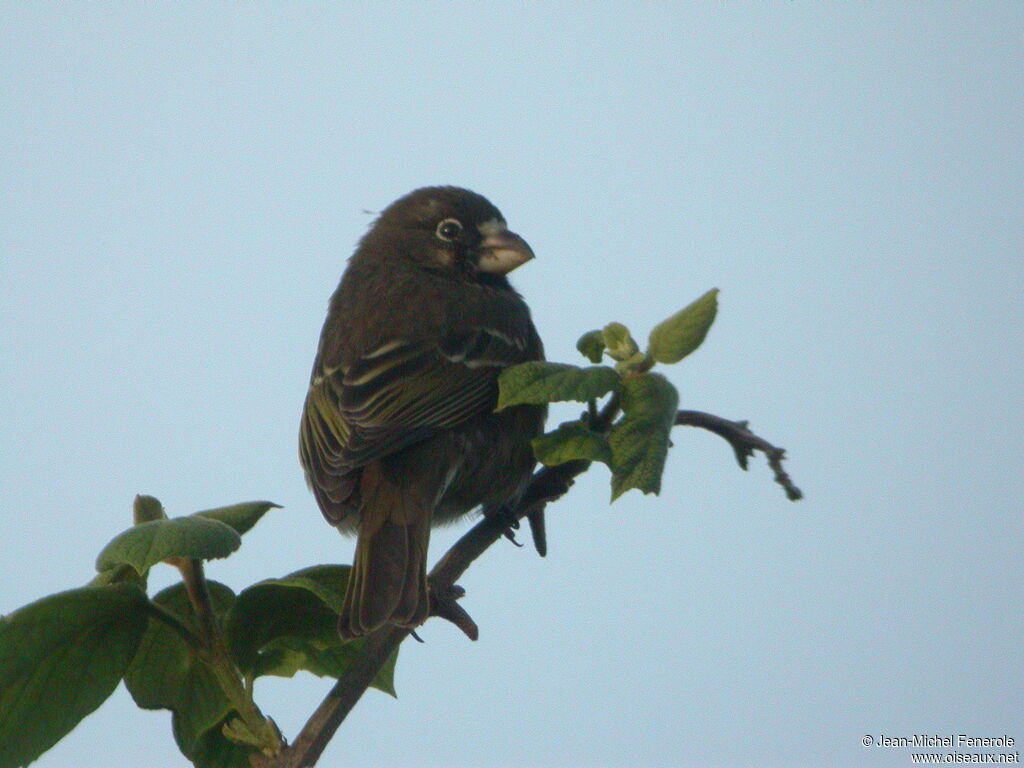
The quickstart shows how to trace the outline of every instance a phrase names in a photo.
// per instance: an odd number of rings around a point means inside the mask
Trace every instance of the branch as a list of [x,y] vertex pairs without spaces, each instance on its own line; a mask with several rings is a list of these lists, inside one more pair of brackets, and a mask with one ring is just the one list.
[[[431,592],[441,598],[433,602],[431,614],[450,620],[473,638],[467,627],[475,625],[466,613],[453,602],[462,594],[456,582],[476,559],[503,536],[508,529],[525,517],[542,521],[545,506],[565,494],[578,476],[590,466],[590,461],[576,460],[555,466],[546,466],[534,473],[531,483],[517,504],[491,510],[452,546],[435,565],[429,576]],[[313,768],[337,730],[390,656],[410,633],[410,629],[387,625],[368,635],[360,656],[338,681],[305,725],[292,746],[276,757],[254,755],[250,758],[253,768]],[[721,436],[733,446],[741,467],[746,468],[746,460],[756,449],[766,453],[779,483],[783,485],[790,499],[799,499],[801,494],[780,466],[784,452],[748,430],[745,422],[734,422],[698,411],[679,411],[675,423],[707,429]],[[606,432],[618,414],[620,402],[613,397],[591,421],[591,429]]]
[[703,428],[718,435],[731,444],[741,469],[747,470],[749,457],[753,456],[756,449],[766,454],[769,465],[774,473],[775,481],[783,487],[789,500],[794,501],[803,498],[803,493],[793,482],[782,466],[785,450],[772,445],[749,430],[747,421],[732,421],[710,414],[698,411],[679,410],[674,424]]

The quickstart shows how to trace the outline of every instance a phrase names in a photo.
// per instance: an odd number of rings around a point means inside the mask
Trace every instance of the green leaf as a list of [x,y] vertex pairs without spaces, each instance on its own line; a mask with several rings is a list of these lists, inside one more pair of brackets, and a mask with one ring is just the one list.
[[350,569],[346,566],[314,566],[281,578],[262,581],[242,591],[227,620],[226,632],[231,652],[242,671],[248,673],[257,669],[261,649],[276,638],[292,636],[329,644],[340,641],[336,625]]
[[190,759],[196,768],[251,768],[249,756],[259,750],[241,745],[226,736],[224,731],[225,725],[238,719],[232,714],[205,731],[195,742]]
[[712,289],[685,308],[659,324],[651,332],[649,338],[649,352],[657,362],[668,364],[676,363],[697,349],[703,341],[716,316],[718,289]]
[[619,361],[628,359],[637,353],[639,348],[626,326],[617,322],[611,322],[603,328],[603,342],[612,358]]
[[[304,569],[285,577],[260,582],[241,592],[226,621],[226,633],[232,654],[244,673],[257,675],[291,676],[301,669],[320,676],[340,677],[361,651],[363,640],[344,642],[337,631],[337,623],[350,570],[349,566],[323,565]],[[390,659],[371,685],[394,695],[393,682],[394,659]]]
[[146,626],[147,602],[144,592],[129,583],[106,586],[80,588],[45,597],[0,620],[0,768],[14,768],[27,765],[56,743],[112,693],[134,657]]
[[580,421],[564,422],[555,430],[547,433],[532,441],[534,455],[545,465],[552,466],[575,460],[599,461],[607,463],[611,460],[610,448],[605,436],[592,431]]
[[576,344],[577,349],[591,362],[596,364],[602,361],[605,345],[602,330],[593,330],[581,336]]
[[[98,586],[126,582],[135,583],[145,592],[149,574],[139,572],[130,565],[122,563],[103,569],[89,582],[89,586]],[[135,497],[133,503],[133,520],[135,525],[156,520],[166,520],[167,516],[161,503],[154,497],[140,494]]]
[[188,516],[142,523],[121,533],[110,542],[98,556],[96,567],[99,572],[123,564],[131,565],[139,574],[144,574],[154,565],[171,557],[181,557],[206,560],[226,557],[240,546],[241,538],[231,526],[221,521],[195,516]]
[[[200,658],[198,652],[177,632],[162,621],[151,616],[137,654],[125,676],[125,684],[138,706],[145,709],[167,709],[172,711],[173,732],[180,751],[194,761],[201,742],[209,750],[216,752],[218,740],[227,742],[220,731],[223,722],[233,711],[232,705],[221,688],[214,673]],[[197,633],[194,611],[183,584],[179,583],[155,595],[152,601]],[[208,585],[215,613],[219,617],[229,610],[235,599],[232,590],[221,583],[210,581]]]
[[583,402],[601,397],[619,386],[621,378],[608,366],[579,367],[570,365],[537,361],[522,364],[506,369],[499,378],[499,399],[496,411],[518,404],[542,404],[559,401],[579,401]]
[[133,505],[133,520],[136,525],[154,520],[168,519],[161,503],[154,497],[140,494],[135,497]]
[[280,505],[267,501],[251,501],[214,509],[197,512],[193,515],[219,521],[228,525],[241,535],[250,530],[262,517],[268,511],[273,508],[281,508]]
[[652,373],[643,373],[625,380],[622,403],[624,416],[611,430],[608,438],[612,456],[612,502],[629,489],[636,488],[646,493],[659,493],[661,480],[669,445],[669,436],[677,413],[678,397],[676,389],[664,376]]
[[620,376],[625,377],[632,373],[642,373],[650,370],[654,366],[654,361],[648,352],[638,352],[631,356],[616,363],[615,370]]
[[194,759],[200,743],[225,740],[220,730],[225,719],[236,714],[213,673],[205,665],[197,664],[189,668],[191,674],[182,680],[182,695],[173,709],[172,720],[172,730],[179,749],[188,759]]
[[[365,644],[364,638],[341,643],[334,641],[330,643],[293,637],[281,637],[269,642],[261,651],[257,669],[253,672],[257,676],[293,677],[298,671],[306,671],[320,677],[340,678],[360,655]],[[392,696],[396,696],[394,685],[394,672],[398,653],[397,648],[381,669],[371,685]]]
[[147,589],[147,576],[141,575],[132,567],[128,565],[119,565],[112,568],[101,571],[89,582],[87,586],[93,587],[124,583],[128,583],[133,584],[143,591]]

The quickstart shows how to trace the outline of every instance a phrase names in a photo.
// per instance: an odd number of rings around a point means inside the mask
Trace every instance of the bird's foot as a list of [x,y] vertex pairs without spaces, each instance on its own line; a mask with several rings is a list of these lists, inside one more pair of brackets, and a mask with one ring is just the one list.
[[[517,547],[523,546],[516,538],[515,534],[520,528],[520,523],[516,516],[516,511],[506,504],[499,505],[484,505],[483,510],[483,516],[493,519],[509,519],[508,527],[503,533],[504,537],[510,541]],[[530,528],[531,536],[536,550],[541,557],[546,556],[547,551],[545,522],[543,505],[535,507],[525,515]]]

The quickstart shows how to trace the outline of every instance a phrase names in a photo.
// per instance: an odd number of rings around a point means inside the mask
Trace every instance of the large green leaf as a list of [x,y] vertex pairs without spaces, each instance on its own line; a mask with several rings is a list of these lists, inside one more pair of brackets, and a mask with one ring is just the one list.
[[261,518],[266,512],[273,508],[281,508],[280,505],[267,501],[251,501],[214,509],[197,512],[194,515],[219,521],[228,525],[241,535],[250,530]]
[[608,366],[594,366],[582,368],[571,365],[536,361],[515,366],[505,370],[499,378],[499,398],[497,410],[520,404],[541,404],[559,401],[578,401],[583,402],[601,397],[619,386],[620,376]]
[[610,431],[608,440],[611,449],[612,493],[613,501],[629,489],[636,488],[646,493],[658,494],[669,445],[669,435],[677,414],[678,394],[673,385],[662,375],[651,373],[644,373],[625,379],[622,403],[624,416]]
[[226,557],[240,546],[241,540],[239,533],[225,522],[200,516],[189,516],[169,519],[160,519],[142,523],[122,532],[107,545],[97,558],[96,569],[101,572],[122,564],[132,565],[140,574],[145,574],[152,566],[169,558],[180,557],[206,560]]
[[533,451],[538,460],[547,465],[552,466],[575,460],[581,460],[610,462],[611,454],[607,439],[604,435],[592,431],[584,424],[579,421],[562,423],[557,429],[532,440]]
[[340,641],[336,625],[342,602],[350,568],[346,566],[314,566],[281,578],[262,581],[242,591],[227,620],[226,631],[232,653],[243,672],[257,671],[260,651],[271,641],[284,637],[299,637],[328,644]]
[[111,694],[134,657],[146,627],[147,605],[146,595],[131,583],[75,589],[46,597],[0,619],[0,768],[15,768],[29,764],[69,732]]
[[[256,675],[290,676],[301,670],[322,676],[340,677],[360,652],[362,641],[343,642],[336,627],[350,570],[349,566],[322,565],[304,569],[285,577],[260,582],[241,592],[227,619],[226,632],[232,653],[243,672]],[[393,680],[394,658],[392,658],[371,685],[394,695]]]
[[[195,761],[201,742],[204,749],[219,754],[222,750],[233,755],[236,751],[225,746],[218,752],[218,743],[226,741],[220,732],[221,724],[233,711],[231,703],[223,692],[214,674],[191,645],[175,630],[156,618],[151,618],[135,659],[125,675],[125,684],[138,706],[145,709],[167,709],[172,711],[173,731],[180,750],[187,757]],[[183,584],[179,583],[161,592],[153,598],[154,602],[196,633],[197,629],[194,612]],[[234,602],[234,594],[229,588],[216,582],[207,582],[216,616],[222,616]]]
[[657,325],[651,332],[649,338],[649,352],[656,362],[668,364],[676,363],[694,351],[700,346],[715,318],[717,310],[717,299],[718,289],[712,289],[685,308]]

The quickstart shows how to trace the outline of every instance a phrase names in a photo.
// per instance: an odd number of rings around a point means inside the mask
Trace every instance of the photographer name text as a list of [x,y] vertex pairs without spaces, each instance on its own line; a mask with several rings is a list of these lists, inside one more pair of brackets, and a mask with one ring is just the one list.
[[963,734],[940,735],[936,734],[916,734],[910,737],[881,734],[875,737],[865,737],[865,746],[885,747],[889,748],[922,747],[948,747],[999,748],[1014,747],[1015,739],[1009,735],[995,736],[971,736]]

